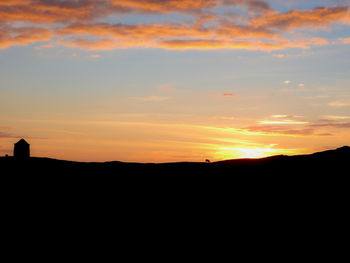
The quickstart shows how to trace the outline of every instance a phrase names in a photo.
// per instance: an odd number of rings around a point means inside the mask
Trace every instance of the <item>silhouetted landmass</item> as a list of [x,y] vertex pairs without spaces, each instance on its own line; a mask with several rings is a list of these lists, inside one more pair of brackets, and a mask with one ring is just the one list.
[[[350,146],[309,155],[289,156],[276,156],[259,159],[246,159],[196,163],[187,162],[177,163],[149,164],[114,162],[98,163],[84,163],[32,157],[26,160],[20,160],[9,157],[0,157],[0,172],[5,205],[11,207],[11,212],[5,215],[22,214],[13,217],[17,223],[34,219],[42,224],[48,221],[50,225],[54,217],[58,221],[49,227],[62,226],[62,221],[74,228],[81,225],[88,235],[91,226],[106,227],[105,233],[110,233],[114,226],[118,231],[128,231],[128,237],[135,238],[129,232],[133,230],[142,232],[146,229],[152,232],[155,228],[166,233],[182,231],[193,233],[193,227],[197,225],[198,238],[208,234],[208,227],[226,235],[228,230],[234,230],[233,237],[241,230],[247,238],[252,238],[248,231],[267,231],[262,237],[269,236],[272,226],[285,236],[287,229],[298,234],[302,228],[309,233],[310,226],[314,226],[316,238],[321,234],[326,222],[321,224],[320,218],[333,218],[338,222],[347,211]],[[38,217],[32,215],[41,215],[42,220],[38,221]],[[80,220],[74,221],[76,214]],[[153,236],[150,232],[145,237]]]
[[288,156],[282,155],[258,159],[238,159],[214,162],[188,162],[166,163],[132,163],[118,162],[90,163],[66,161],[53,159],[32,157],[26,160],[21,160],[10,157],[0,157],[0,168],[10,174],[22,173],[29,174],[60,174],[63,176],[68,174],[83,175],[91,174],[100,175],[104,174],[117,176],[134,175],[140,175],[149,176],[153,174],[162,175],[176,175],[180,176],[189,175],[226,175],[240,177],[248,174],[251,175],[267,176],[271,174],[277,175],[292,174],[298,175],[307,173],[310,175],[318,174],[321,172],[329,172],[334,173],[338,172],[347,173],[347,167],[350,160],[350,147],[346,146],[336,149],[307,155]]

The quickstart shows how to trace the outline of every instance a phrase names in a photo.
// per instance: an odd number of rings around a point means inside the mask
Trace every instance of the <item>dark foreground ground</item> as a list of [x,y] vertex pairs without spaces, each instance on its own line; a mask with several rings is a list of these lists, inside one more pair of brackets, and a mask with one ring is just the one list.
[[[126,244],[130,244],[129,239],[138,240],[144,247],[153,237],[168,246],[167,238],[181,241],[177,244],[189,242],[188,246],[192,251],[194,237],[210,244],[220,240],[232,249],[231,239],[248,247],[248,254],[252,252],[248,241],[271,246],[267,241],[271,239],[284,247],[290,247],[294,251],[286,252],[287,256],[294,253],[295,247],[305,242],[302,247],[309,251],[310,243],[308,235],[322,243],[326,239],[333,243],[339,237],[327,237],[328,233],[339,233],[343,235],[348,224],[349,176],[350,146],[304,156],[280,156],[251,160],[231,160],[212,163],[183,163],[147,164],[112,162],[104,163],[82,163],[56,160],[45,158],[31,158],[25,161],[20,161],[9,157],[0,159],[0,187],[3,198],[2,213],[7,221],[6,227],[17,240],[18,235],[13,235],[13,230],[24,228],[33,231],[28,237],[32,243],[32,237],[38,236],[37,229],[43,228],[48,236],[62,236],[63,242],[77,242],[69,237],[79,229],[79,235],[89,241],[95,233],[108,234],[108,238],[95,238],[99,242],[103,240],[120,240]],[[293,246],[286,245],[282,238],[289,239]],[[278,250],[274,244],[272,254]],[[7,226],[13,223],[17,226],[11,228]],[[52,229],[56,229],[57,234],[52,235]],[[326,227],[331,228],[329,232],[325,231]],[[122,239],[120,233],[126,233]]]
[[65,161],[46,158],[38,158],[34,157],[27,160],[17,160],[11,157],[0,157],[0,168],[3,174],[33,174],[48,175],[59,174],[64,176],[69,174],[82,175],[111,175],[115,176],[136,175],[176,175],[180,176],[189,175],[226,175],[238,177],[249,175],[259,176],[292,174],[297,175],[305,174],[312,175],[321,174],[326,172],[329,174],[349,174],[348,165],[350,161],[350,147],[346,146],[335,150],[331,150],[308,155],[286,156],[282,155],[259,159],[243,159],[229,160],[210,163],[193,163],[189,162],[177,163],[167,163],[157,164],[149,163],[145,164],[137,163],[110,162],[102,163],[88,163]]

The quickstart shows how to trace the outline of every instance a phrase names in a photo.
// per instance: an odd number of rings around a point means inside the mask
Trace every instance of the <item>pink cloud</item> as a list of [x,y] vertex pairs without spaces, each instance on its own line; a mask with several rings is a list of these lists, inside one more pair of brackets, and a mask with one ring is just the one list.
[[225,93],[220,95],[222,96],[220,97],[227,98],[236,98],[236,95],[235,95],[231,93]]
[[159,86],[158,90],[167,92],[171,91],[175,91],[176,89],[169,85],[164,85],[160,87]]

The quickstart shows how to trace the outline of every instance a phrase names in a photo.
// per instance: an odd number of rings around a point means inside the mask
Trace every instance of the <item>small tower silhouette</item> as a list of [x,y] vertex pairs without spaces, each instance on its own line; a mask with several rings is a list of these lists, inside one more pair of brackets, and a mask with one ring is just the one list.
[[21,140],[14,144],[14,157],[18,159],[26,159],[30,157],[30,144],[29,144],[23,139],[21,139]]

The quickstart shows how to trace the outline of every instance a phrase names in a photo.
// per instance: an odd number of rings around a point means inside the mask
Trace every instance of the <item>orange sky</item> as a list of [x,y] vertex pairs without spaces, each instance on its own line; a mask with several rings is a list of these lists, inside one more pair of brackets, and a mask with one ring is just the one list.
[[83,0],[71,1],[45,0],[0,0],[0,155],[11,154],[13,143],[24,136],[32,146],[32,155],[82,161],[105,161],[112,160],[146,162],[197,161],[266,156],[280,154],[302,154],[350,145],[350,28],[350,0],[295,1],[265,0],[162,0],[105,0],[97,1]]

